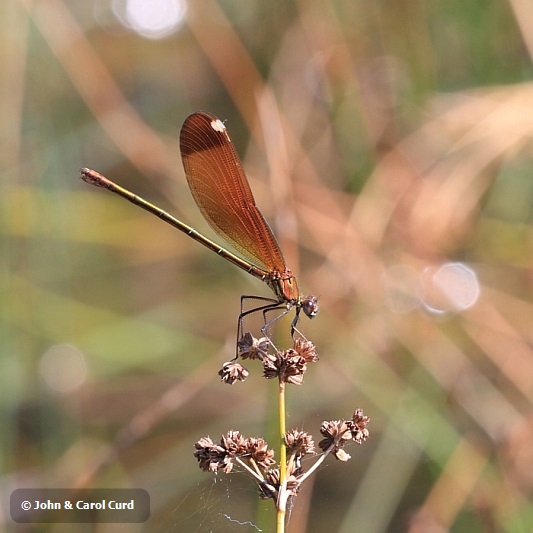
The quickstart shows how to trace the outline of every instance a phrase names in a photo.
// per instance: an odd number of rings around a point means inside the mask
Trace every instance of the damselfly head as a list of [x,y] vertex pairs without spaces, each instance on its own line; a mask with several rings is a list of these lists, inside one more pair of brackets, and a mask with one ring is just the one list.
[[319,311],[318,298],[312,295],[308,295],[305,299],[302,300],[301,306],[306,316],[310,318],[314,318]]

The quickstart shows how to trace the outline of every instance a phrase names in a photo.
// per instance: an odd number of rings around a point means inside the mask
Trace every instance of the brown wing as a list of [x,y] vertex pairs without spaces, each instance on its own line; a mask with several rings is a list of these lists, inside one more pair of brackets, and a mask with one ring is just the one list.
[[278,243],[266,221],[257,207],[251,190],[234,147],[223,123],[213,115],[203,112],[190,115],[181,128],[180,141],[181,155],[190,190],[201,212],[214,231],[251,262],[269,271],[276,270],[282,272],[285,268],[285,262]]

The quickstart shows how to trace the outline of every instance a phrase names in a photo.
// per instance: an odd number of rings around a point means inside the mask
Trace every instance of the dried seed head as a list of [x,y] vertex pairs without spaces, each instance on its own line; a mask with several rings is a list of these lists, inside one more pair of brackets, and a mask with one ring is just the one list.
[[258,359],[262,360],[267,355],[267,351],[270,346],[270,342],[268,338],[264,337],[257,339],[250,332],[246,332],[237,343],[239,355],[242,359]]
[[245,454],[247,451],[247,439],[244,438],[239,431],[231,430],[224,435],[222,435],[220,445],[225,449],[227,453],[233,457]]
[[369,438],[369,432],[366,426],[367,426],[370,420],[369,416],[365,416],[362,409],[358,408],[354,413],[351,422],[351,430],[352,438],[357,444],[361,444]]
[[325,438],[319,442],[319,447],[324,451],[331,451],[338,460],[347,461],[351,457],[346,453],[342,449],[349,440],[353,440],[358,444],[362,444],[369,436],[369,432],[366,427],[369,422],[369,417],[365,416],[361,409],[357,409],[354,413],[351,420],[347,421],[342,420],[334,421],[327,421],[323,422],[320,431]]
[[274,456],[274,451],[268,448],[267,442],[261,438],[248,438],[246,444],[247,452],[259,467],[262,471],[266,471],[275,463]]
[[284,438],[288,453],[293,453],[302,456],[308,454],[315,454],[314,443],[312,436],[307,433],[307,432],[295,430],[291,430],[285,434]]
[[233,465],[230,457],[228,457],[227,452],[224,447],[219,444],[214,444],[212,440],[208,437],[204,437],[195,444],[194,456],[198,459],[200,468],[205,471],[210,471],[216,473],[221,470],[228,474],[232,469]]
[[325,438],[319,442],[318,446],[324,451],[330,450],[337,459],[344,460],[349,459],[349,456],[345,452],[339,453],[342,448],[348,441],[352,439],[351,430],[351,424],[343,420],[338,420],[336,421],[327,421],[323,422],[320,431]]
[[247,378],[249,374],[248,370],[238,363],[233,361],[229,361],[231,362],[226,362],[218,373],[221,378],[223,382],[231,385],[238,381],[243,381]]
[[220,441],[216,444],[208,437],[204,437],[195,444],[194,456],[198,459],[201,470],[217,472],[221,470],[228,473],[232,470],[235,458],[239,457],[245,459],[253,459],[255,465],[263,471],[267,471],[275,462],[274,457],[274,451],[269,449],[265,440],[261,438],[245,438],[239,431],[231,430],[222,435]]
[[279,378],[280,382],[290,383],[298,385],[302,383],[304,374],[307,366],[304,358],[298,355],[294,349],[290,349],[283,352],[278,352],[275,357],[269,358],[265,358],[263,361],[264,378],[268,379]]
[[315,345],[310,341],[306,339],[299,338],[294,341],[294,350],[298,355],[304,359],[306,363],[316,362],[319,358],[316,352]]
[[349,432],[350,430],[350,425],[346,421],[342,420],[326,421],[322,423],[320,431],[323,436],[332,440],[336,442],[340,440],[348,440],[352,437]]

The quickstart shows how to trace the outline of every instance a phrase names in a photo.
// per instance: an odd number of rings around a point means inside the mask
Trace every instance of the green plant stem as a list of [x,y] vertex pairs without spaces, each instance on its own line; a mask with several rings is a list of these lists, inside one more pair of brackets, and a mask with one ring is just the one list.
[[287,498],[286,494],[287,476],[286,448],[284,438],[286,431],[286,416],[285,393],[285,382],[279,382],[279,415],[280,445],[279,463],[280,471],[280,481],[278,497],[276,506],[277,508],[277,533],[283,533],[285,529],[285,524],[286,506]]

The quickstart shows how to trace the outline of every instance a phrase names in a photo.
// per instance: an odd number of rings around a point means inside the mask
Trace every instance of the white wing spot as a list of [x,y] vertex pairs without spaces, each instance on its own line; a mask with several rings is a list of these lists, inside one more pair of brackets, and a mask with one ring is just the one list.
[[218,132],[223,132],[227,129],[226,128],[222,121],[218,119],[211,121],[211,125],[212,129]]

